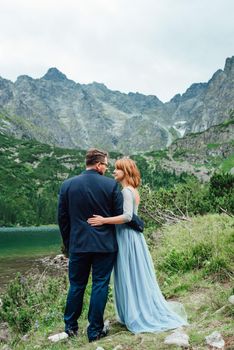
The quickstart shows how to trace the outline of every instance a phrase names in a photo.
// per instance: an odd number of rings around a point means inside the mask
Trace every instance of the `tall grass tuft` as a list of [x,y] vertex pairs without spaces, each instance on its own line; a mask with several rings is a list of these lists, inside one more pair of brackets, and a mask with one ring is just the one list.
[[232,275],[234,264],[234,219],[227,215],[210,215],[194,217],[191,222],[182,222],[172,226],[165,226],[163,230],[163,237],[159,246],[156,251],[157,270],[166,275],[172,276],[185,273],[191,271],[202,271],[203,277],[208,277],[214,280],[229,280]]

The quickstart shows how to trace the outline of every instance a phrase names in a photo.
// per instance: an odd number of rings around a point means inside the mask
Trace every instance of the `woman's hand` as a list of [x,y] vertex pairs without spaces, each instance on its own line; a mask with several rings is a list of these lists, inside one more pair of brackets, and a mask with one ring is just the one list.
[[104,224],[105,218],[103,216],[97,215],[92,215],[94,216],[90,218],[86,221],[92,226],[100,226]]

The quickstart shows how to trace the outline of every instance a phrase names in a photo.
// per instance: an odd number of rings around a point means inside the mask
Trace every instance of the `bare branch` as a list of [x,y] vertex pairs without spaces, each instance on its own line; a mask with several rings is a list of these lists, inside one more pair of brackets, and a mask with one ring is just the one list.
[[221,207],[219,207],[221,210],[223,212],[227,215],[233,218],[234,216],[234,215],[233,215],[226,210]]

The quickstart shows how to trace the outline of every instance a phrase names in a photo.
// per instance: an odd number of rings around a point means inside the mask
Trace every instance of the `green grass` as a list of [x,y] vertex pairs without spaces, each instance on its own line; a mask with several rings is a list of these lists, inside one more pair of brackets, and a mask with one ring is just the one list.
[[234,124],[234,117],[233,112],[232,110],[232,114],[231,118],[233,119],[229,119],[218,125],[217,126],[217,127],[224,128],[232,124]]
[[[169,159],[168,156],[167,150],[165,149],[163,150],[156,150],[144,153],[144,154],[146,158],[151,157],[155,159],[156,160]],[[137,156],[136,157],[137,159]]]
[[[157,251],[157,255],[155,259],[157,262],[156,268],[161,272],[161,279],[165,278],[165,281],[171,281],[170,289],[178,278],[178,275],[187,274],[190,276],[191,271],[191,277],[184,276],[182,284],[185,284],[187,279],[189,280],[198,278],[197,283],[199,284],[202,279],[211,277],[217,280],[223,280],[228,279],[234,270],[234,219],[226,215],[221,215],[216,214],[196,217],[189,222],[182,222],[176,225],[164,228],[161,244]],[[195,284],[187,282],[188,287]],[[175,282],[173,279],[175,274]]]
[[207,144],[207,148],[210,149],[215,149],[219,147],[220,145],[221,144],[211,143],[209,144]]
[[224,172],[229,172],[233,167],[234,169],[234,154],[233,154],[230,156],[222,162],[220,166],[221,168]]

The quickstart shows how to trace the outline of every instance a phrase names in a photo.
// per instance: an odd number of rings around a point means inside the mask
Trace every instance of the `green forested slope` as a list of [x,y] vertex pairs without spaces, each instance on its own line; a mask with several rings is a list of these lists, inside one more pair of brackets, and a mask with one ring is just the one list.
[[[19,140],[0,132],[0,226],[21,225],[36,225],[56,223],[56,212],[59,188],[63,180],[80,173],[84,168],[85,151],[58,148],[37,142],[33,140]],[[156,151],[139,155],[132,156],[136,161],[142,175],[143,194],[142,207],[148,204],[152,198],[156,198],[157,203],[172,210],[176,209],[175,202],[185,210],[189,209],[190,214],[202,214],[208,212],[216,212],[220,206],[224,209],[232,210],[234,206],[231,196],[234,180],[232,175],[219,175],[203,186],[196,178],[182,172],[178,177],[173,172],[161,167],[162,161],[168,158],[167,151]],[[123,155],[115,153],[110,153],[110,168],[106,176],[111,176],[115,159]],[[216,187],[221,190],[216,191]]]
[[80,172],[83,167],[84,152],[56,148],[34,141],[17,140],[0,133],[0,224],[5,225],[18,224],[22,225],[37,224],[46,224],[55,223],[56,219],[56,208],[59,186],[62,180],[76,173]]
[[[0,133],[0,225],[35,225],[56,223],[56,211],[59,188],[63,180],[80,173],[85,168],[85,151],[67,149],[55,147],[40,143],[34,140],[19,140],[7,135]],[[143,183],[150,183],[155,186],[170,186],[176,182],[184,181],[185,175],[178,177],[172,174],[162,170],[155,174],[155,165],[159,160],[160,151],[155,157],[155,163],[142,156],[135,156],[143,176]],[[111,176],[115,159],[121,155],[116,153],[110,153],[110,169],[106,176]]]

